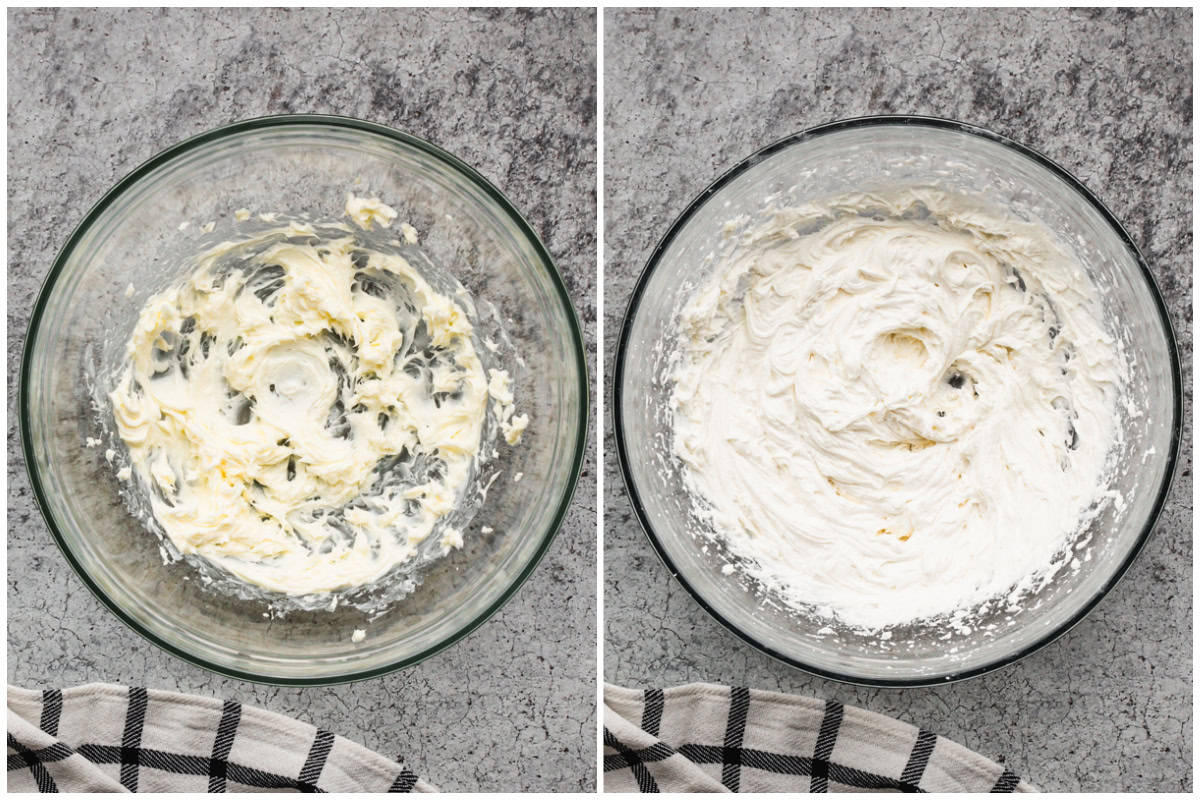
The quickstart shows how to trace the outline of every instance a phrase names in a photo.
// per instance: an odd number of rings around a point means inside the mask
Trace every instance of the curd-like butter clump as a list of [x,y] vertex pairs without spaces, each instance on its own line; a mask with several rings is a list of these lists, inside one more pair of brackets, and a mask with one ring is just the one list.
[[[467,489],[479,453],[489,398],[489,381],[472,340],[472,326],[462,305],[434,288],[400,256],[361,248],[352,235],[318,238],[311,227],[294,223],[246,241],[227,243],[207,252],[186,281],[147,300],[126,349],[129,361],[110,396],[121,439],[127,444],[131,469],[148,493],[156,520],[181,554],[200,554],[244,581],[274,591],[301,596],[368,584],[410,558]],[[389,225],[396,211],[370,201],[353,211],[359,223]],[[462,545],[460,531],[447,527],[439,543],[445,551]]]

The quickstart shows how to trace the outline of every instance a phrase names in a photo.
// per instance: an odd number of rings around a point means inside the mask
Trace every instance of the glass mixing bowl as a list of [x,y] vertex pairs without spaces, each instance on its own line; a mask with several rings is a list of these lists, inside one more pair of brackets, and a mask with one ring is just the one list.
[[[351,119],[320,116],[283,116],[246,121],[208,132],[172,147],[136,169],[103,197],[69,238],[47,277],[33,311],[22,363],[19,406],[24,454],[39,505],[60,548],[83,580],[117,616],[153,642],[189,661],[235,677],[279,683],[324,683],[365,678],[415,663],[468,634],[501,606],[535,568],[563,520],[581,468],[586,431],[587,380],[581,331],[562,279],[535,233],[503,195],[470,167],[423,141],[382,126]],[[189,560],[164,565],[159,540],[133,514],[105,449],[123,450],[101,385],[120,355],[142,305],[149,296],[182,278],[189,258],[240,230],[233,214],[239,208],[331,219],[340,216],[349,190],[385,200],[421,232],[420,244],[408,256],[454,275],[478,305],[477,338],[511,339],[498,365],[510,367],[519,412],[527,412],[532,422],[518,446],[499,445],[500,456],[488,465],[502,471],[465,533],[463,547],[425,567],[415,590],[376,616],[350,606],[275,615],[264,597],[241,598],[209,589]],[[360,643],[351,640],[355,628],[368,632]],[[85,446],[88,437],[102,440],[100,446]]]
[[[980,674],[1025,656],[1070,629],[1116,584],[1144,545],[1165,499],[1176,461],[1182,415],[1180,367],[1168,315],[1148,268],[1126,232],[1094,195],[1051,160],[992,133],[956,122],[914,117],[877,117],[832,123],[782,140],[749,157],[708,187],[678,218],[655,249],[634,290],[621,330],[614,376],[614,414],[619,457],[632,505],[647,535],[669,569],[705,609],[737,635],[780,660],[830,678],[872,685],[926,685]],[[1084,567],[1058,576],[1010,618],[997,616],[966,634],[920,627],[896,632],[886,648],[876,636],[839,630],[836,637],[817,633],[824,621],[801,616],[721,571],[727,560],[718,540],[708,536],[683,486],[680,461],[672,455],[671,385],[663,370],[671,356],[680,307],[713,269],[706,256],[719,250],[727,222],[743,215],[753,219],[773,196],[778,202],[816,200],[844,193],[933,181],[947,188],[979,195],[1025,219],[1040,220],[1078,256],[1099,288],[1107,328],[1124,340],[1131,376],[1128,396],[1136,413],[1120,412],[1125,434],[1113,487],[1127,499],[1123,509],[1108,508],[1084,531],[1091,539],[1077,554]],[[797,513],[803,513],[805,498],[796,498]]]

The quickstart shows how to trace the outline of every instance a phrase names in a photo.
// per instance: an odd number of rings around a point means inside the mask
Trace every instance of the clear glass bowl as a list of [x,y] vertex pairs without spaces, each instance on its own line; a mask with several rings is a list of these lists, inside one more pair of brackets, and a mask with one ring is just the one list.
[[[282,116],[246,121],[211,131],[174,146],[139,167],[110,190],[75,230],[55,262],[35,303],[24,353],[20,385],[20,419],[26,463],[41,510],[59,546],[85,583],[126,623],[158,645],[192,662],[235,677],[292,685],[364,679],[414,663],[465,636],[501,606],[535,568],[563,519],[581,468],[586,432],[587,380],[581,331],[562,279],[537,236],[502,194],[471,168],[434,146],[389,128],[352,119],[320,116]],[[189,560],[164,566],[159,539],[134,517],[104,450],[123,446],[113,429],[102,386],[146,298],[183,277],[189,257],[234,234],[236,208],[335,219],[352,188],[385,200],[422,233],[416,257],[443,269],[464,285],[480,308],[476,333],[497,338],[501,327],[512,340],[514,387],[519,411],[530,413],[531,425],[518,447],[499,446],[500,456],[488,465],[503,470],[464,536],[464,546],[427,566],[415,590],[376,618],[350,606],[272,616],[266,599],[235,597],[208,589]],[[356,627],[369,632],[361,643],[350,640]],[[218,224],[210,234],[197,229],[210,219]],[[86,437],[102,438],[101,446],[85,447]]]
[[[654,251],[635,288],[622,326],[614,376],[614,414],[619,457],[632,505],[648,537],[668,567],[705,609],[741,638],[783,661],[828,678],[873,685],[925,685],[977,675],[1025,656],[1070,629],[1117,583],[1144,545],[1164,501],[1175,466],[1182,417],[1180,367],[1167,312],[1144,260],[1113,215],[1080,183],[1048,159],[995,134],[956,122],[914,117],[874,117],[833,123],[783,139],[746,159],[705,190],[675,222]],[[669,382],[663,369],[671,353],[680,307],[708,273],[726,222],[743,214],[754,217],[771,197],[812,201],[846,192],[933,181],[947,188],[978,194],[1026,219],[1040,220],[1074,251],[1098,285],[1109,329],[1123,338],[1130,357],[1132,401],[1143,413],[1121,419],[1125,434],[1115,487],[1127,498],[1124,510],[1109,509],[1092,524],[1090,545],[1078,553],[1084,568],[1056,579],[1012,618],[989,619],[997,628],[941,639],[945,632],[916,627],[896,633],[886,649],[872,636],[839,631],[837,636],[817,635],[822,620],[802,618],[720,571],[727,559],[704,530],[681,483],[681,463],[673,457]]]

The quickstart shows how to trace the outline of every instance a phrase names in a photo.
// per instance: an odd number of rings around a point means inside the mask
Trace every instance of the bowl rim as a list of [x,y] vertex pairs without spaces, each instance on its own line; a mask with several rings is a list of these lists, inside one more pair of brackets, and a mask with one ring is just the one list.
[[[196,134],[164,149],[126,174],[91,207],[63,245],[40,287],[26,329],[18,381],[20,432],[22,455],[38,509],[58,547],[84,585],[127,627],[167,652],[187,662],[225,676],[257,683],[286,686],[334,685],[378,677],[417,664],[465,638],[506,604],[534,571],[558,533],[570,509],[584,462],[590,415],[590,381],[581,325],[562,274],[532,226],[500,190],[468,164],[441,148],[411,134],[381,124],[345,116],[317,114],[279,114],[236,121]],[[100,215],[151,171],[203,146],[263,129],[317,126],[368,133],[421,151],[465,177],[483,191],[516,226],[534,250],[567,317],[571,347],[578,370],[579,413],[574,433],[573,454],[567,481],[551,521],[536,551],[502,593],[486,608],[452,634],[410,656],[368,669],[314,677],[279,676],[245,671],[198,656],[144,628],[94,582],[65,541],[47,503],[48,494],[36,466],[28,413],[32,354],[45,307],[65,265],[82,238]]]
[[[872,115],[832,121],[809,128],[778,140],[749,155],[715,179],[689,203],[658,242],[637,279],[622,321],[615,357],[612,390],[614,430],[622,479],[637,519],[652,546],[668,570],[709,615],[736,636],[775,659],[812,674],[840,682],[866,686],[897,688],[941,685],[974,677],[1011,665],[1063,636],[1084,619],[1117,585],[1142,552],[1162,512],[1177,469],[1182,426],[1182,382],[1179,355],[1171,317],[1150,267],[1130,235],[1104,203],[1068,170],[1040,152],[987,129],[950,119],[917,115]],[[667,249],[687,223],[718,191],[754,165],[785,149],[828,134],[861,128],[919,126],[964,133],[1007,147],[1060,178],[1098,212],[1132,254],[1152,296],[1167,339],[1173,392],[1171,436],[1166,470],[1157,489],[1154,504],[1133,547],[1097,593],[1066,621],[1016,652],[968,670],[909,678],[879,678],[838,672],[819,667],[783,653],[738,628],[715,607],[677,569],[654,530],[633,479],[626,442],[627,433],[622,408],[622,382],[633,322],[650,279]]]

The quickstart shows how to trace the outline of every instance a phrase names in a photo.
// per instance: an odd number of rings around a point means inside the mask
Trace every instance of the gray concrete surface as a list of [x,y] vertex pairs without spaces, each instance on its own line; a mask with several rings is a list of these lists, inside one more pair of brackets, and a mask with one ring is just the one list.
[[13,425],[15,380],[30,306],[55,253],[92,203],[123,174],[171,143],[220,124],[257,115],[290,112],[338,113],[388,124],[429,140],[465,159],[507,193],[540,233],[564,274],[591,341],[595,315],[595,20],[594,11],[227,10],[11,11],[8,17],[9,189],[8,680],[29,687],[109,681],[232,698],[298,717],[406,761],[421,776],[447,790],[589,790],[595,786],[595,471],[590,456],[567,524],[532,578],[503,610],[466,640],[414,668],[378,680],[330,688],[275,688],[222,679],[169,656],[125,628],[92,597],[58,553],[33,502]]
[[[957,118],[996,130],[1047,153],[1093,188],[1126,225],[1150,262],[1170,307],[1184,360],[1190,421],[1192,305],[1192,38],[1191,11],[744,10],[704,12],[611,10],[605,16],[605,345],[609,368],[624,307],[636,276],[671,221],[710,180],[768,142],[821,122],[873,113],[918,113]],[[1174,491],[1151,542],[1123,583],[1075,631],[1022,662],[979,679],[932,689],[887,690],[858,688],[816,678],[771,660],[724,631],[667,574],[633,518],[616,464],[610,423],[606,429],[605,671],[608,681],[639,687],[705,680],[833,698],[916,723],[1008,764],[1039,787],[1057,790],[1190,790],[1192,786],[1192,464],[1190,424]]]

